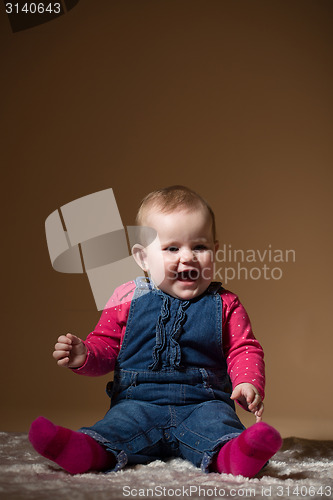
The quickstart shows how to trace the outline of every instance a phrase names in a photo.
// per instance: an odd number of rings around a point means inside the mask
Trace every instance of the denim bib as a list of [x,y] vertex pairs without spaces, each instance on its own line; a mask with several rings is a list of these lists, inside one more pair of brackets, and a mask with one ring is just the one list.
[[203,295],[191,300],[181,300],[168,295],[156,288],[152,282],[140,277],[136,282],[136,287],[131,304],[124,338],[115,369],[114,382],[108,384],[107,391],[111,399],[111,407],[103,419],[90,427],[84,427],[79,430],[90,436],[115,455],[117,463],[114,470],[119,470],[127,464],[146,463],[152,460],[174,456],[189,460],[207,473],[213,456],[222,445],[240,434],[245,429],[234,410],[234,402],[230,399],[231,385],[222,348],[222,300],[220,295],[221,283],[212,283]]
[[108,387],[108,393],[112,400],[111,406],[124,399],[130,399],[160,404],[176,405],[193,404],[214,400],[222,400],[232,406],[234,405],[230,399],[231,385],[222,346],[222,300],[220,295],[221,283],[213,282],[203,295],[191,300],[182,300],[171,296],[161,291],[147,278],[136,278],[136,287],[131,304],[124,338],[115,368],[113,385]]

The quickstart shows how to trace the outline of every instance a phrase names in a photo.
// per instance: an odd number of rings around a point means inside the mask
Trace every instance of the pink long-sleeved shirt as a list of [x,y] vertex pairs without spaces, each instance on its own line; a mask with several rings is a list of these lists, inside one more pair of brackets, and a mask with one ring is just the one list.
[[[227,362],[228,371],[233,387],[241,383],[250,383],[256,387],[263,400],[265,384],[265,370],[263,349],[254,336],[249,318],[247,313],[237,296],[228,290],[222,289],[220,293],[222,300],[222,340],[224,356]],[[118,287],[108,302],[94,330],[88,336],[85,342],[88,352],[86,360],[83,366],[74,370],[75,372],[83,375],[96,376],[104,375],[114,370],[117,357],[120,350],[125,333],[128,315],[135,288],[135,281],[130,281]]]

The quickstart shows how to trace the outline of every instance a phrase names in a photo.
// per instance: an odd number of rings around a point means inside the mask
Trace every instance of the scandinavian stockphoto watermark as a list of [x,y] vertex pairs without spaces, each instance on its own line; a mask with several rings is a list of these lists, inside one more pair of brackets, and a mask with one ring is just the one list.
[[255,498],[259,499],[283,497],[284,498],[323,498],[332,496],[332,487],[329,485],[313,486],[295,484],[297,485],[261,485],[257,484],[246,487],[234,487],[224,488],[222,484],[220,486],[206,486],[194,485],[172,486],[169,487],[158,485],[151,487],[132,487],[128,485],[124,485],[122,491],[123,497],[138,498],[174,498],[211,498],[215,499],[220,498]]
[[195,485],[189,485],[177,487],[168,487],[160,485],[157,485],[151,488],[137,488],[124,485],[122,493],[124,497],[126,497],[137,498],[135,497],[157,498],[161,497],[168,498],[178,497],[185,498],[189,497],[202,498],[215,498],[232,497],[236,498],[243,497],[256,497],[256,488],[232,488],[229,490],[216,486],[210,487],[206,487]]
[[[98,310],[103,310],[116,287],[141,275],[142,271],[131,253],[131,249],[138,244],[148,248],[151,244],[155,248],[161,246],[156,232],[153,228],[137,226],[124,226],[117,205],[113,190],[109,188],[80,198],[63,205],[48,216],[45,222],[46,237],[51,263],[55,270],[64,273],[86,273]],[[220,281],[225,285],[234,280],[280,280],[283,276],[283,265],[295,262],[296,256],[295,250],[274,249],[270,243],[265,249],[236,249],[230,244],[223,244],[216,252],[206,249],[194,250],[192,257],[193,268],[186,276],[195,280],[200,277]],[[210,252],[209,267],[201,268],[201,251]],[[166,270],[161,254],[160,257],[161,270],[157,287],[164,280]],[[178,278],[178,272],[174,270],[174,279]],[[172,268],[168,270],[170,278],[173,272]],[[214,276],[211,275],[214,266]]]
[[215,279],[221,281],[225,284],[234,280],[280,280],[283,276],[283,269],[286,264],[295,263],[296,259],[296,251],[293,249],[274,249],[270,243],[266,248],[260,249],[236,249],[230,244],[223,244],[217,251],[215,255]]

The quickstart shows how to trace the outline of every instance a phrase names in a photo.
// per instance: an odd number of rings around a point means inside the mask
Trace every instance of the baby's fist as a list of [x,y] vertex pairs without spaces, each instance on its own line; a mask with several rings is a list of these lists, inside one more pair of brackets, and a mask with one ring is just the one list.
[[87,350],[85,345],[82,340],[73,334],[68,333],[65,335],[63,335],[58,338],[58,341],[55,345],[54,349],[53,356],[59,366],[64,367],[73,368],[77,368],[83,365],[86,359],[87,354]]

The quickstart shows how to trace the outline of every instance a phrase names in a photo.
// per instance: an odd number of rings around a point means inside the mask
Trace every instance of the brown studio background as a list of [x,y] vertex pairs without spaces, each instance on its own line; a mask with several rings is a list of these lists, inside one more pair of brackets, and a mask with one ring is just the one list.
[[[235,279],[226,286],[239,294],[250,315],[256,335],[265,348],[267,369],[266,421],[278,427],[283,435],[333,439],[332,412],[332,204],[332,29],[333,3],[329,0],[262,1],[258,0],[153,0],[99,1],[81,0],[75,8],[58,19],[29,30],[12,34],[2,3],[0,11],[1,89],[2,248],[1,431],[27,431],[33,418],[41,414],[73,428],[90,424],[102,417],[109,403],[103,389],[107,379],[82,378],[57,367],[51,356],[56,337],[69,331],[85,338],[100,318],[86,276],[55,273],[50,264],[43,227],[47,215],[62,205],[87,194],[113,187],[124,225],[133,224],[138,202],[150,190],[175,183],[187,184],[207,198],[215,209],[220,243],[236,249],[295,249],[297,261],[279,264],[284,273],[281,279]],[[254,421],[242,412],[246,424]]]

